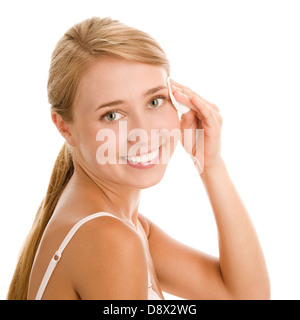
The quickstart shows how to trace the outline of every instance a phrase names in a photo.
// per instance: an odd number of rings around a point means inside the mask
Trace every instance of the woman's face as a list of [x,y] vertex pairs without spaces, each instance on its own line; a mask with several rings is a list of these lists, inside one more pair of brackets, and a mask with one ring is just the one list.
[[170,100],[166,81],[167,77],[166,71],[161,67],[129,61],[117,58],[107,57],[91,64],[84,73],[81,79],[73,108],[74,120],[70,127],[76,142],[75,151],[75,158],[89,173],[102,180],[104,179],[115,183],[140,188],[147,188],[159,182],[163,176],[169,159],[173,152],[178,139],[171,137],[174,133],[177,138],[180,126],[177,112]]

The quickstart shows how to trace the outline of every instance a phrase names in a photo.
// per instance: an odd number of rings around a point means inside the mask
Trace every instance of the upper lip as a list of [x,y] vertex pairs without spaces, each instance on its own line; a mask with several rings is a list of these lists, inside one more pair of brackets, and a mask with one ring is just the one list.
[[155,152],[159,150],[162,146],[161,144],[161,146],[154,149],[149,150],[147,153],[137,154],[130,155],[126,155],[122,156],[123,158],[134,157],[140,157],[153,153],[151,152]]

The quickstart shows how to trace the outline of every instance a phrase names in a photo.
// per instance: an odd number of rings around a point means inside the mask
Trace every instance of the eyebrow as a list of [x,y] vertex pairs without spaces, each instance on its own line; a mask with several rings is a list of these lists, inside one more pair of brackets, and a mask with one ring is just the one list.
[[[105,107],[109,107],[119,105],[125,103],[125,101],[123,100],[118,99],[110,102],[104,103],[97,107],[96,111],[100,109],[101,108]],[[146,97],[157,92],[158,91],[163,89],[167,89],[167,87],[162,85],[155,87],[150,89],[143,94],[144,97]]]

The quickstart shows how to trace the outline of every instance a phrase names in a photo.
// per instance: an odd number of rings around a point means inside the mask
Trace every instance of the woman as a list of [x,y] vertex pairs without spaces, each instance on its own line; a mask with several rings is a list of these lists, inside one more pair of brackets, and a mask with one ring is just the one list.
[[[163,299],[162,291],[187,299],[268,299],[270,294],[268,275],[263,255],[254,228],[242,203],[229,177],[220,152],[220,138],[222,121],[218,108],[187,88],[172,81],[171,89],[176,100],[191,109],[180,118],[171,102],[167,84],[169,69],[168,61],[162,49],[149,35],[108,18],[91,18],[69,29],[58,43],[53,53],[48,82],[48,92],[53,122],[66,141],[55,164],[47,192],[21,253],[8,295],[8,299]],[[191,130],[193,139],[189,149],[207,191],[215,217],[219,236],[219,259],[213,258],[180,243],[170,237],[151,221],[139,213],[138,208],[141,190],[156,184],[162,179],[167,166],[166,162],[174,151],[176,139],[168,133],[179,130],[183,133],[187,129]],[[204,163],[200,158],[196,136],[196,129],[204,129]]]

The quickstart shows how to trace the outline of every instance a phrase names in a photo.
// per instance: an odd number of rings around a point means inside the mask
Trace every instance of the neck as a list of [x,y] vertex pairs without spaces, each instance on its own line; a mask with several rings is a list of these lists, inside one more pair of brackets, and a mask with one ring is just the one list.
[[75,188],[79,190],[80,194],[89,201],[97,204],[102,211],[105,211],[113,214],[131,223],[136,227],[138,216],[138,207],[140,198],[141,190],[127,185],[121,185],[114,182],[102,179],[96,176],[86,168],[74,160],[74,173],[72,177],[72,182],[70,181]]

